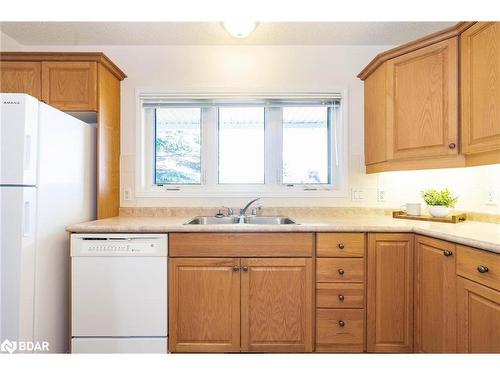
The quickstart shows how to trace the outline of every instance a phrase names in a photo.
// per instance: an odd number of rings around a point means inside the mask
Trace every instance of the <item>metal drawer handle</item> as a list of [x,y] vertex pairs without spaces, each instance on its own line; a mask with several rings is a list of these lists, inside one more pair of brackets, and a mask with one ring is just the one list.
[[455,149],[456,145],[455,143],[450,143],[449,146],[450,149]]
[[339,243],[337,246],[338,248],[342,250],[343,248],[344,250],[345,245],[343,243]]
[[248,266],[243,266],[242,269],[245,273],[246,272],[248,271]]
[[344,301],[344,295],[340,294],[339,293],[338,298],[340,301]]
[[238,265],[234,265],[232,268],[234,272],[235,272],[239,271],[240,267]]
[[453,255],[453,252],[452,252],[448,250],[444,250],[443,252],[444,256],[448,256],[446,257]]
[[339,270],[338,268],[338,273],[341,275],[345,274],[344,273],[344,269],[340,268]]
[[487,273],[489,270],[487,266],[486,266],[481,265],[477,267],[478,272],[483,273]]
[[342,320],[340,320],[339,319],[338,324],[340,327],[344,327],[345,326],[345,322]]

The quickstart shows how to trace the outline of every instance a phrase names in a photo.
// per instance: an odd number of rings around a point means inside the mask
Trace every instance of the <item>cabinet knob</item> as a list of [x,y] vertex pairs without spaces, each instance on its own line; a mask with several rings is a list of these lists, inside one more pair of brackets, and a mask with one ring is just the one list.
[[344,295],[340,294],[339,293],[338,298],[340,301],[344,301]]
[[248,266],[243,266],[242,269],[245,273],[246,272],[248,271]]
[[234,272],[235,272],[239,271],[240,267],[238,265],[234,265],[232,268]]
[[456,148],[456,144],[454,143],[450,143],[449,146],[450,149],[455,149]]
[[342,320],[340,320],[339,319],[338,324],[340,327],[344,327],[345,326],[345,322]]
[[453,252],[452,252],[448,250],[444,250],[443,252],[444,256],[448,256],[446,257],[453,255]]
[[344,273],[344,269],[340,268],[339,270],[338,268],[338,273],[341,275],[345,274]]
[[340,243],[336,246],[338,246],[338,248],[342,250],[343,248],[344,250],[345,245],[342,243]]
[[481,265],[477,267],[478,272],[483,273],[487,273],[489,270],[487,266],[486,266]]

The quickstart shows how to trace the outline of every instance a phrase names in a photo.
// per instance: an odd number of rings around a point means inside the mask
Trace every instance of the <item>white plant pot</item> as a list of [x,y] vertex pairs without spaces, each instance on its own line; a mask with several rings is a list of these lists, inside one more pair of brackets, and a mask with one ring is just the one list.
[[431,216],[436,217],[444,217],[450,214],[451,210],[449,207],[441,206],[427,206],[427,209]]

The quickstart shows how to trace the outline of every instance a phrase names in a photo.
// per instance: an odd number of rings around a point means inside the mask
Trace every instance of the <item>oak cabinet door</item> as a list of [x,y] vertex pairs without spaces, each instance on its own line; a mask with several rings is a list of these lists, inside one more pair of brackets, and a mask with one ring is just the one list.
[[313,305],[312,294],[313,290],[312,267],[312,259],[308,258],[282,258],[251,258],[242,260],[242,310],[241,339],[242,351],[259,352],[312,352],[312,321]]
[[19,93],[25,93],[40,99],[41,97],[41,62],[2,61],[0,61],[0,92]]
[[464,32],[461,36],[461,100],[462,144],[464,153],[471,154],[500,149],[500,22],[478,22]]
[[368,239],[367,315],[367,352],[399,352],[408,353],[413,351],[413,234],[379,234],[369,233]]
[[63,111],[97,111],[97,62],[42,62],[42,100],[51,105]]
[[458,334],[458,351],[461,353],[500,353],[500,291],[489,288],[468,280],[457,276],[458,298],[457,304]]
[[169,263],[169,351],[174,352],[240,352],[240,284],[239,259],[223,258],[214,258],[210,259],[200,258],[170,258]]
[[387,61],[387,151],[389,160],[456,155],[458,154],[458,69],[457,38],[452,38],[400,56]]
[[415,352],[430,353],[456,353],[456,262],[455,245],[451,243],[421,236],[416,236],[415,243],[415,317],[414,334]]

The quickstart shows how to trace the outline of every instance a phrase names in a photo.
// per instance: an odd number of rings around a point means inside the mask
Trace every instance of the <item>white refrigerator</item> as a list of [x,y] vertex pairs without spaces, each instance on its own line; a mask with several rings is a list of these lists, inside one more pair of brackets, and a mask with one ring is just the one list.
[[[8,341],[8,345],[0,348],[20,351],[36,351],[40,349],[54,353],[68,352],[68,339],[69,239],[65,227],[69,224],[96,219],[96,133],[95,126],[87,124],[26,94],[1,94],[0,96],[1,102],[0,151],[0,288],[1,292],[0,309],[0,343]],[[27,342],[39,343],[39,346],[20,344]]]

